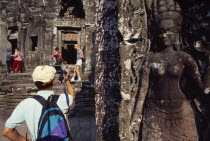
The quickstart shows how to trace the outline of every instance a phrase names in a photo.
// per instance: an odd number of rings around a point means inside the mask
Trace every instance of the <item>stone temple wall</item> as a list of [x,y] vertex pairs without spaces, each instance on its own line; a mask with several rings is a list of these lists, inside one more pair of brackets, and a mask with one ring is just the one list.
[[[24,54],[26,62],[26,69],[33,69],[37,65],[46,64],[50,64],[50,57],[53,52],[55,47],[59,47],[61,51],[65,41],[71,44],[75,44],[76,43],[80,44],[85,56],[83,68],[83,72],[90,74],[93,69],[94,65],[94,47],[92,43],[92,38],[95,28],[94,22],[95,16],[95,2],[90,0],[66,1],[68,0],[15,0],[11,1],[1,0],[0,3],[1,8],[0,15],[0,23],[1,43],[0,52],[1,60],[5,65],[5,60],[6,48],[11,49],[14,53],[14,48],[19,47]],[[68,40],[64,39],[64,35],[68,35],[65,33],[72,33],[77,34],[77,38],[70,37]],[[38,47],[38,53],[34,52],[34,47]]]

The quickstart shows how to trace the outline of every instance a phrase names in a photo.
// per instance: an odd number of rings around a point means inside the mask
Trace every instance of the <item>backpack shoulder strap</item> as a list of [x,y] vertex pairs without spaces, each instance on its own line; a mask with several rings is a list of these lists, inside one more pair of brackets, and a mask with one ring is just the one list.
[[59,97],[59,95],[51,95],[48,99],[48,101],[51,96],[51,100],[50,101],[57,103],[57,101]]
[[43,106],[46,104],[46,101],[42,96],[36,95],[31,98],[34,98],[36,100]]
[[66,97],[67,105],[70,106],[69,102],[69,98],[65,87],[64,89],[64,93]]

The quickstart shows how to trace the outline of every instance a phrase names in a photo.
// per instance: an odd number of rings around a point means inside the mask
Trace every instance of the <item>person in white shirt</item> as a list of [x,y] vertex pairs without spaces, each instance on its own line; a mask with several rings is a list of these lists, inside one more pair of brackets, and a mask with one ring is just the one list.
[[[39,119],[41,115],[42,110],[42,106],[38,101],[33,98],[27,98],[18,104],[18,105],[15,109],[10,117],[6,122],[4,129],[3,127],[2,135],[13,141],[26,141],[26,137],[22,136],[18,132],[15,128],[20,125],[25,121],[27,125],[29,130],[32,135],[32,140],[35,141],[37,138],[38,125]],[[45,65],[46,66],[37,66],[33,72],[32,77],[35,84],[38,88],[38,91],[36,95],[37,95],[41,96],[47,100],[48,97],[54,94],[53,90],[54,78],[56,71],[53,67]],[[72,104],[73,100],[75,97],[75,92],[68,79],[69,72],[69,68],[64,70],[68,73],[65,77],[65,83],[68,95],[62,94],[61,93],[57,101],[58,108],[59,107],[62,111],[64,113],[68,110],[70,105]],[[69,106],[67,102],[67,101],[67,97],[69,100]]]
[[78,44],[75,44],[74,48],[77,50],[77,57],[76,64],[74,69],[74,73],[71,79],[71,82],[74,82],[75,80],[76,74],[78,78],[77,81],[81,81],[81,76],[79,70],[82,65],[82,60],[84,57],[83,51],[81,50]]
[[18,72],[19,74],[22,70],[21,62],[23,59],[23,55],[19,50],[19,48],[16,48],[15,51],[14,55],[10,55],[13,57],[14,57],[14,61],[12,66],[12,70],[11,73],[14,73],[16,67],[18,66]]

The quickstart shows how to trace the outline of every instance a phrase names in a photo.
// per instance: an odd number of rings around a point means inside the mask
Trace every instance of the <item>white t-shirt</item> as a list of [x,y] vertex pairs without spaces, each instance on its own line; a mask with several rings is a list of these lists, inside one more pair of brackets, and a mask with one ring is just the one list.
[[[35,140],[36,140],[37,136],[38,126],[39,119],[41,115],[42,109],[42,105],[36,100],[32,98],[27,98],[18,104],[18,105],[14,110],[11,116],[10,117],[6,122],[5,126],[9,128],[15,128],[20,125],[25,121],[28,127],[28,128],[32,135],[32,139]],[[68,109],[70,107],[68,107],[65,94],[61,94],[58,99],[57,104],[64,114]],[[47,100],[48,97],[55,93],[52,91],[38,91],[37,94],[41,96]],[[69,104],[70,106],[73,102],[73,97],[70,95],[68,95],[69,99]]]

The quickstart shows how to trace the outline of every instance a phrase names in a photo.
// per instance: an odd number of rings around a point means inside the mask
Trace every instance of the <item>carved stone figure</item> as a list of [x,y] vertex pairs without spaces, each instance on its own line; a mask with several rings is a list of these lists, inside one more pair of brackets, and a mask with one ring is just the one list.
[[190,55],[180,50],[179,43],[177,39],[177,35],[181,30],[181,22],[179,13],[169,11],[171,12],[165,12],[156,16],[157,32],[157,37],[158,45],[157,43],[158,52],[154,53],[150,53],[147,58],[143,67],[142,74],[142,78],[141,87],[138,94],[137,99],[135,110],[131,122],[131,131],[133,134],[136,141],[140,139],[144,141],[149,140],[147,141],[157,140],[155,141],[171,140],[176,141],[183,140],[198,141],[198,135],[196,126],[194,113],[190,104],[190,102],[187,98],[186,94],[183,93],[180,88],[180,80],[183,74],[190,75],[188,76],[192,77],[201,90],[203,91],[203,87],[197,65],[193,59]]
[[[187,46],[184,46],[185,36],[183,32],[183,7],[188,7],[185,5],[180,5],[181,1],[171,0],[132,0],[128,1],[122,1],[118,3],[119,11],[119,22],[118,20],[119,29],[122,35],[123,41],[121,44],[121,55],[122,75],[121,92],[122,98],[119,115],[120,137],[121,141],[170,140],[198,140],[198,135],[194,113],[191,104],[195,101],[191,100],[197,97],[190,95],[180,88],[181,83],[180,82],[183,76],[188,76],[193,79],[199,90],[198,94],[202,95],[203,91],[203,87],[197,65],[195,61],[190,55],[183,51]],[[144,59],[144,66],[141,65]],[[131,11],[126,13],[126,9]],[[142,67],[141,73],[138,72]],[[139,20],[135,20],[137,16]]]

